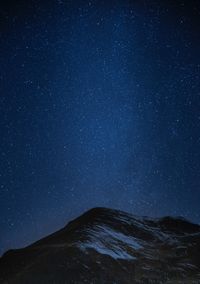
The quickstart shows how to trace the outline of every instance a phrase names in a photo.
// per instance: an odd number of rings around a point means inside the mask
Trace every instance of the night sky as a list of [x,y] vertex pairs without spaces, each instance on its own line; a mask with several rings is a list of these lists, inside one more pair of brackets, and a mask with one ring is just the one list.
[[97,206],[103,206],[120,209],[138,215],[159,216],[168,215],[183,216],[194,222],[200,223],[200,1],[143,1],[112,0],[76,1],[72,0],[26,1],[13,1],[5,0],[0,3],[0,254],[8,249],[24,246],[64,226],[69,220],[78,216],[84,211]]

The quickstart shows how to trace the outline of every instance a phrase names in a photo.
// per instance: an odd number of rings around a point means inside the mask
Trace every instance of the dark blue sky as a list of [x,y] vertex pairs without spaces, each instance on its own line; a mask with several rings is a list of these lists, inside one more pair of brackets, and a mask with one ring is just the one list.
[[110,1],[67,1],[63,0],[31,1],[1,1],[0,12],[0,188],[0,253],[10,248],[24,246],[62,227],[70,220],[91,207],[102,206],[117,208],[136,214],[153,216],[180,215],[200,224],[200,53],[200,1],[130,1],[126,0]]

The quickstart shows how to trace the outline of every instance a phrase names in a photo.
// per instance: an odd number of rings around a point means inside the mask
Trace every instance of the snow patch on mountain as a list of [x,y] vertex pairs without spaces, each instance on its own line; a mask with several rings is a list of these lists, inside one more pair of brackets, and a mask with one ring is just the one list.
[[[133,255],[134,251],[136,251],[143,248],[143,247],[138,241],[136,238],[128,236],[122,233],[114,231],[114,230],[108,227],[104,226],[97,225],[96,227],[92,229],[88,229],[89,240],[86,241],[79,244],[79,246],[82,250],[93,249],[97,251],[98,253],[108,255],[115,259],[136,259],[136,256]],[[128,247],[128,252],[127,250]]]

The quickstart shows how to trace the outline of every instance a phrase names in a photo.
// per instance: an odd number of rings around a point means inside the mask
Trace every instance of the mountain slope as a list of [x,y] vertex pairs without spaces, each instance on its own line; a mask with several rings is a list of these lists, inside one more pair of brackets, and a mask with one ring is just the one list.
[[159,219],[155,219],[144,217],[139,217],[120,211],[103,208],[94,208],[84,214],[70,223],[65,227],[59,231],[23,249],[7,251],[0,260],[0,283],[21,284],[38,283],[36,284],[55,283],[96,283],[94,284],[107,283],[131,284],[138,283],[191,283],[196,284],[200,283],[200,226],[191,223],[181,218],[175,218],[167,217]]

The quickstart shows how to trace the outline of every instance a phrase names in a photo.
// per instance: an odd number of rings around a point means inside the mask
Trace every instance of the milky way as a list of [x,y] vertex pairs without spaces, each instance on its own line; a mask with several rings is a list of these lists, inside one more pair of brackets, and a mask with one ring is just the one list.
[[0,229],[0,253],[11,248],[24,246],[62,227],[70,220],[91,207],[102,206],[120,209],[139,215],[159,216],[168,215],[181,215],[195,222],[200,222],[199,202],[200,198],[200,85],[200,5],[199,1],[79,1],[33,1],[1,1],[0,14],[0,80],[1,84],[0,103]]

